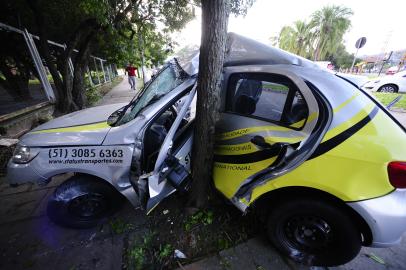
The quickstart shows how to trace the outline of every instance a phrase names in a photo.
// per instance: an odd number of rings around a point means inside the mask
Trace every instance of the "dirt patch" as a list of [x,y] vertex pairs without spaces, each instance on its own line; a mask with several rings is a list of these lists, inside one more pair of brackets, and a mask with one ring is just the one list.
[[[197,212],[189,215],[185,209],[185,198],[175,195],[163,202],[148,217],[147,225],[144,234],[129,235],[128,241],[123,254],[124,269],[171,269],[179,267],[238,244],[244,242],[258,232],[260,222],[251,214],[243,216],[240,211],[233,206],[228,204],[225,200],[219,199],[214,200],[208,209]],[[180,258],[184,255],[187,258]]]

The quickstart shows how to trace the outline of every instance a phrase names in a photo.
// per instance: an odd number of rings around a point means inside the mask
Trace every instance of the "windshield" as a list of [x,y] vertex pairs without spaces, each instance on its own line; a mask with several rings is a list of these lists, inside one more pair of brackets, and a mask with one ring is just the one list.
[[175,70],[173,65],[169,65],[163,69],[153,80],[140,94],[130,106],[125,113],[121,118],[115,125],[121,125],[126,123],[130,121],[136,117],[141,110],[159,99],[168,93],[179,85],[185,81],[185,77],[177,75],[178,74]]

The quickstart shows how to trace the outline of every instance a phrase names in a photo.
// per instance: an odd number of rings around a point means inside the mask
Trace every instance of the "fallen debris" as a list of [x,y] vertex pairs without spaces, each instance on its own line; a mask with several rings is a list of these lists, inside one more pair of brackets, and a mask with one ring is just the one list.
[[179,250],[177,248],[176,250],[175,248],[174,253],[175,258],[184,259],[186,259],[187,258],[185,254]]

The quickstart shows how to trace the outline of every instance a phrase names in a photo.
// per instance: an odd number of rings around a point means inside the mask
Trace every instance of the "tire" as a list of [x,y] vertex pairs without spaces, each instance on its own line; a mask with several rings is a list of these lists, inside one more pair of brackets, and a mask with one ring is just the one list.
[[381,86],[378,90],[378,92],[391,93],[397,93],[398,91],[398,87],[396,85],[392,84],[388,84]]
[[346,212],[340,208],[334,206],[328,202],[319,200],[303,198],[299,198],[291,201],[286,201],[277,206],[269,213],[267,221],[267,235],[271,242],[281,253],[302,264],[313,266],[335,266],[347,263],[357,256],[361,248],[362,243],[361,234]]
[[64,182],[58,187],[48,201],[47,210],[48,217],[55,223],[64,227],[75,228],[90,228],[100,224],[120,206],[123,201],[122,196],[113,187],[99,179],[86,175],[75,175]]

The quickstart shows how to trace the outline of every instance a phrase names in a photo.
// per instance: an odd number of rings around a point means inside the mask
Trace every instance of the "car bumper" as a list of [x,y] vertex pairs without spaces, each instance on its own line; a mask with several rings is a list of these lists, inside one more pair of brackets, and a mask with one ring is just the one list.
[[402,234],[406,232],[406,189],[398,189],[389,194],[378,198],[356,202],[347,204],[350,206],[360,214],[368,224],[371,230],[373,238],[372,247],[386,247],[395,245],[400,243],[402,236]]
[[26,164],[19,164],[15,163],[10,160],[7,167],[7,173],[6,178],[8,183],[12,185],[17,185],[27,183],[46,184],[48,179],[40,175],[33,167],[31,162],[30,162]]
[[377,91],[377,87],[376,86],[372,86],[368,85],[369,86],[364,86],[360,87],[365,91],[368,91],[373,92]]

